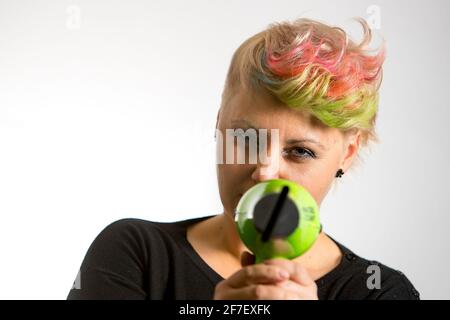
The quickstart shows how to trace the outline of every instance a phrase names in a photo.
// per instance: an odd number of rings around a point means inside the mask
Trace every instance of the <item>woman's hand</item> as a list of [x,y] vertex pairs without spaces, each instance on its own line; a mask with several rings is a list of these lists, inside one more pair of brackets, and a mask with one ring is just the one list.
[[311,278],[306,269],[297,263],[286,259],[271,259],[259,264],[253,264],[254,258],[251,254],[244,252],[242,259],[243,268],[233,274],[216,285],[213,299],[218,300],[312,300],[318,300],[317,291],[317,287],[313,279]]

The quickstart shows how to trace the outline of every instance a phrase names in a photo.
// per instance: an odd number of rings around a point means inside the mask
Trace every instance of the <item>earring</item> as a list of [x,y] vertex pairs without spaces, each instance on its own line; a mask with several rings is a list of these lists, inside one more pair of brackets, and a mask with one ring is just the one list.
[[339,169],[336,173],[335,177],[340,178],[341,178],[344,173],[345,172],[341,169]]

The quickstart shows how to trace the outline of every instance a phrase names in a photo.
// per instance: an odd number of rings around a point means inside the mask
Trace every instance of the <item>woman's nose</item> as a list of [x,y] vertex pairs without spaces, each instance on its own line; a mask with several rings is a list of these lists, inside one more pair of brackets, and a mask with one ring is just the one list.
[[282,161],[279,156],[275,155],[271,155],[273,156],[267,157],[259,161],[254,170],[251,177],[255,182],[260,182],[272,179],[277,179],[282,178],[281,170],[280,169]]

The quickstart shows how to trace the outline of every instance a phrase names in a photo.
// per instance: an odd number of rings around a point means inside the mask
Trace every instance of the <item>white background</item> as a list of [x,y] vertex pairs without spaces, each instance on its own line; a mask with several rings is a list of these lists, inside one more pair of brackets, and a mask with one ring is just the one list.
[[214,161],[214,125],[226,73],[232,54],[240,43],[272,22],[303,17],[316,18],[334,25],[354,27],[349,18],[359,16],[372,19],[379,12],[380,33],[387,41],[387,53],[378,119],[380,141],[366,157],[365,163],[352,173],[344,176],[322,205],[321,212],[325,231],[361,256],[379,261],[405,273],[425,299],[450,299],[450,282],[447,276],[450,253],[448,184],[449,128],[449,37],[449,1],[261,1],[186,1],[0,0],[0,299],[65,299],[88,247],[95,237],[106,225],[120,218],[132,217],[158,221],[169,221],[220,213],[221,205],[218,194]]

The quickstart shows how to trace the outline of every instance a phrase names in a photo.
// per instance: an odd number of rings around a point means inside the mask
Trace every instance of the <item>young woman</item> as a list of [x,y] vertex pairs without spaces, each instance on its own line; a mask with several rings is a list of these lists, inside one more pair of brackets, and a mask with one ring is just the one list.
[[[113,223],[103,230],[91,245],[81,266],[79,287],[70,291],[68,299],[414,299],[419,299],[419,294],[404,274],[375,261],[369,261],[357,255],[322,231],[313,246],[303,255],[292,260],[274,259],[254,265],[253,258],[239,238],[234,220],[234,211],[241,196],[252,186],[262,181],[277,178],[291,180],[305,187],[311,194],[319,206],[336,180],[349,170],[363,147],[376,140],[375,125],[378,103],[378,90],[381,82],[384,47],[372,54],[368,48],[372,34],[366,22],[359,19],[365,34],[360,44],[352,41],[342,29],[307,19],[274,24],[245,41],[235,52],[228,72],[215,128],[224,135],[227,129],[279,130],[279,142],[276,150],[271,146],[269,161],[253,163],[217,163],[218,186],[224,211],[220,214],[173,222],[157,222],[134,219],[124,219]],[[377,265],[380,277],[378,286],[370,286],[368,267]]]

